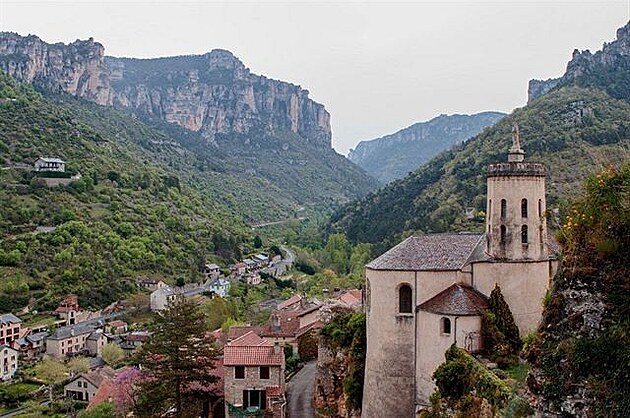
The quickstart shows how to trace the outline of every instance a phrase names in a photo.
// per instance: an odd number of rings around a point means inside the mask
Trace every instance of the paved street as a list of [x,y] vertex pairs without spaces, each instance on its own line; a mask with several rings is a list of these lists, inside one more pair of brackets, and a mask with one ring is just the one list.
[[316,360],[308,363],[294,376],[288,384],[287,389],[288,405],[287,414],[288,418],[315,418],[315,413],[312,404],[312,400],[314,388],[316,369]]

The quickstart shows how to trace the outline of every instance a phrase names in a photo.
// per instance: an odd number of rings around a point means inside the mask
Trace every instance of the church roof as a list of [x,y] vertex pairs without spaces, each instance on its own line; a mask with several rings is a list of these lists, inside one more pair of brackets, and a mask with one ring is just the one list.
[[417,307],[417,310],[446,315],[478,315],[482,310],[490,308],[486,297],[475,289],[467,285],[460,283],[455,283],[432,298],[426,301]]
[[457,270],[464,266],[474,251],[482,241],[484,234],[458,233],[442,233],[409,237],[405,240],[368,264],[367,268],[375,270],[411,270],[422,271]]

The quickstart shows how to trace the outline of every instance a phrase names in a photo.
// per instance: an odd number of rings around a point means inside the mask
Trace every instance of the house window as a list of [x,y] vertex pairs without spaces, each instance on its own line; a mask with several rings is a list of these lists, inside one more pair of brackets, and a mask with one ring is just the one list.
[[527,218],[528,216],[528,203],[527,199],[522,199],[521,202],[521,217],[523,218]]
[[500,242],[501,244],[505,244],[506,243],[507,229],[505,225],[501,225],[500,228]]
[[412,291],[410,285],[402,284],[399,289],[399,313],[412,313]]
[[441,333],[450,335],[451,333],[451,321],[449,318],[443,317],[441,321]]
[[243,366],[236,366],[235,369],[235,379],[244,379],[245,377],[245,367]]
[[527,244],[528,242],[528,226],[526,225],[522,225],[521,230],[521,240],[522,244]]
[[507,203],[506,199],[502,199],[501,202],[501,218],[503,219],[506,217],[507,213]]
[[270,377],[270,370],[269,366],[261,366],[259,372],[259,378],[262,379],[269,379]]

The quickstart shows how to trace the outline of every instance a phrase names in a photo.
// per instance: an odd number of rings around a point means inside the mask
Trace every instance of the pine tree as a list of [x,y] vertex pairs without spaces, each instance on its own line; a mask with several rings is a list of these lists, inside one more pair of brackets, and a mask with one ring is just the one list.
[[[145,376],[141,384],[141,389],[136,408],[136,416],[152,416],[174,406],[176,417],[189,416],[183,405],[190,405],[206,397],[212,390],[211,385],[218,379],[212,372],[217,355],[212,338],[207,336],[206,320],[204,315],[194,303],[184,298],[179,298],[169,304],[166,309],[160,312],[153,325],[153,333],[149,341],[140,348],[139,361]],[[190,416],[197,416],[198,414],[191,413]]]
[[513,315],[508,305],[503,296],[499,286],[496,284],[490,295],[489,306],[490,304],[490,311],[494,314],[495,324],[500,332],[505,336],[505,338],[512,348],[517,352],[521,349],[522,343],[517,325],[515,323]]

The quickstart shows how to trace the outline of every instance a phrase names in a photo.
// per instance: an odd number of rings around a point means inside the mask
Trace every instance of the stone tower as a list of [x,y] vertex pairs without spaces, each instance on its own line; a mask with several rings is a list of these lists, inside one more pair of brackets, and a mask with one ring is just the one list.
[[525,153],[521,147],[518,126],[515,122],[512,133],[513,144],[508,153],[508,161],[490,164],[488,168],[487,183],[487,251],[494,259],[511,261],[522,260],[543,260],[548,258],[547,243],[545,187],[545,170],[542,163],[530,162],[524,160]]

